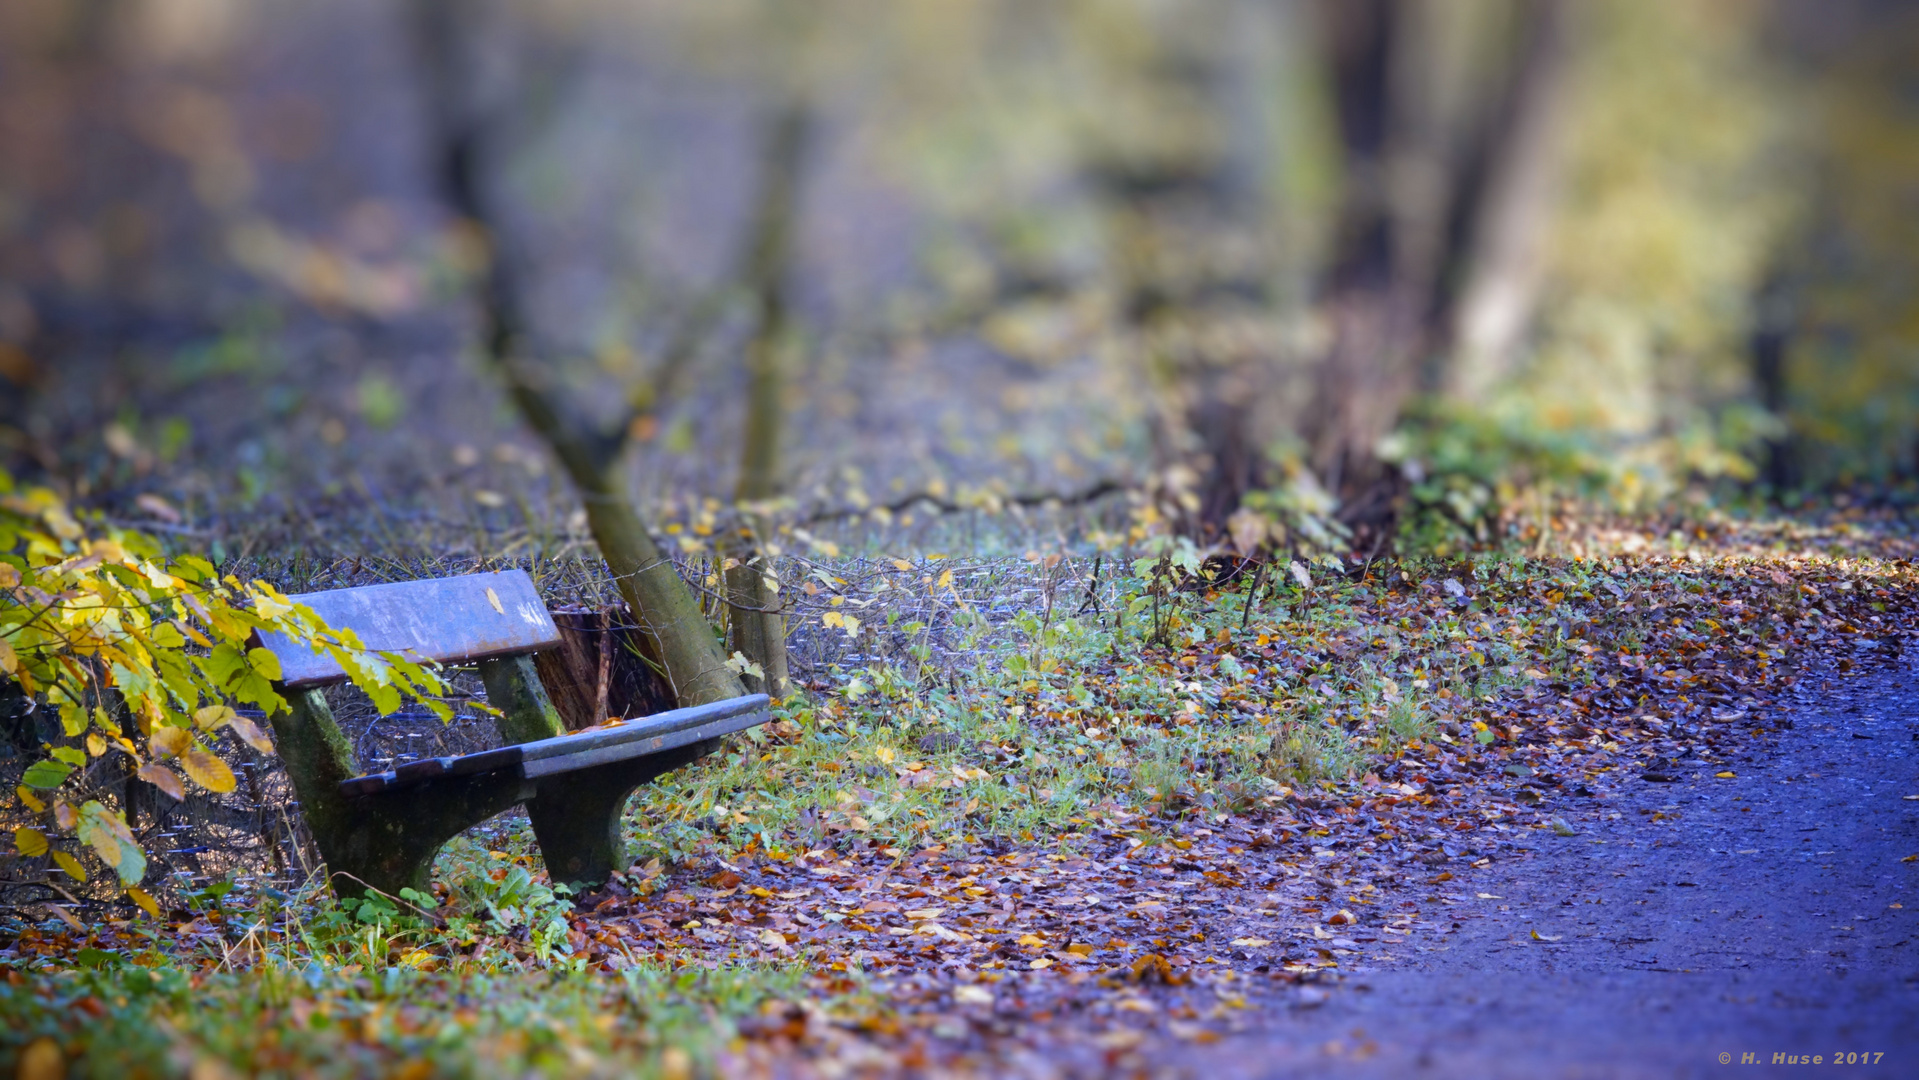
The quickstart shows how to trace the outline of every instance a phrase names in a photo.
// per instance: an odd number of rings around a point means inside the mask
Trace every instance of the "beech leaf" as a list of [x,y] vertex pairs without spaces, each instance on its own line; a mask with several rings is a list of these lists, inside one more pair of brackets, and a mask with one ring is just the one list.
[[180,759],[189,777],[199,785],[214,793],[225,793],[233,791],[236,786],[236,779],[226,763],[215,755],[199,747],[194,747],[187,750]]

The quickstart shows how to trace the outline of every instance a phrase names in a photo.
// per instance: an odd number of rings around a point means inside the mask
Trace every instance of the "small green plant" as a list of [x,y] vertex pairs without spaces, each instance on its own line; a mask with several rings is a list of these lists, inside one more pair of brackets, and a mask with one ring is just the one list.
[[451,842],[442,858],[443,877],[448,890],[447,917],[448,934],[456,941],[469,944],[485,935],[522,935],[534,957],[542,963],[571,952],[568,940],[571,889],[564,884],[551,884],[535,877],[524,864],[502,853],[487,852],[462,836]]

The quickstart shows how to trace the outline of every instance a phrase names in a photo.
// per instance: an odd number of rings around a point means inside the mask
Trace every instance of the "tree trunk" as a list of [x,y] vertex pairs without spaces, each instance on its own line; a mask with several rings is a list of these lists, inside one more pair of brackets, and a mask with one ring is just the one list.
[[538,673],[569,731],[598,725],[613,717],[633,718],[670,710],[677,702],[659,673],[662,669],[657,657],[646,655],[646,640],[634,630],[631,612],[622,603],[597,611],[563,609],[550,611],[562,640],[561,647],[536,653],[535,662]]
[[812,122],[806,104],[794,99],[769,121],[762,158],[762,190],[747,256],[746,273],[756,308],[756,328],[746,350],[747,385],[741,464],[734,498],[741,512],[741,529],[722,546],[732,646],[762,673],[744,678],[747,688],[781,700],[787,693],[789,670],[783,613],[774,566],[766,551],[772,524],[762,508],[780,493],[779,452],[785,384],[782,360],[790,330],[788,285],[800,176]]
[[[1753,382],[1763,407],[1783,425],[1789,414],[1788,386],[1786,362],[1792,334],[1792,315],[1788,281],[1784,272],[1776,267],[1766,276],[1756,299],[1754,324],[1750,344]],[[1798,480],[1793,440],[1788,430],[1767,438],[1762,476],[1776,497],[1794,485]]]
[[1508,376],[1532,317],[1541,283],[1546,235],[1560,180],[1561,146],[1558,131],[1569,64],[1568,18],[1564,0],[1539,0],[1524,5],[1510,75],[1466,165],[1453,228],[1454,272],[1442,280],[1432,319],[1450,339],[1434,355],[1443,357],[1444,370],[1428,384],[1465,403],[1481,404]]
[[[1313,465],[1328,488],[1353,500],[1381,478],[1376,445],[1399,421],[1406,401],[1421,387],[1479,394],[1500,377],[1530,314],[1539,270],[1538,245],[1558,175],[1553,131],[1567,56],[1564,0],[1513,4],[1506,29],[1513,42],[1485,94],[1460,80],[1489,78],[1459,63],[1461,41],[1429,41],[1440,8],[1408,0],[1326,0],[1322,5],[1344,168],[1344,193],[1324,289],[1334,337],[1318,368],[1304,430]],[[1448,362],[1456,340],[1477,351],[1464,366]],[[1426,50],[1455,49],[1451,58],[1422,55]]]
[[1312,401],[1302,430],[1313,467],[1329,490],[1339,494],[1356,486],[1382,434],[1381,413],[1396,419],[1406,355],[1410,304],[1397,287],[1397,240],[1388,171],[1393,129],[1392,100],[1393,46],[1406,4],[1401,0],[1325,0],[1321,6],[1329,54],[1336,126],[1343,152],[1344,192],[1334,232],[1326,296],[1334,338],[1315,375]]

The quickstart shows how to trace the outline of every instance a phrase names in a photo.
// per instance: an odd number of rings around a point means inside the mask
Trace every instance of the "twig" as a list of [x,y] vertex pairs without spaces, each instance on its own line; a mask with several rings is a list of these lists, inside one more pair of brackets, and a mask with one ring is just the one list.
[[1258,560],[1254,580],[1247,591],[1246,600],[1242,614],[1241,627],[1243,632],[1249,625],[1250,615],[1255,603],[1258,592],[1264,581],[1268,560]]
[[1085,600],[1074,615],[1082,614],[1090,604],[1097,618],[1104,614],[1100,607],[1097,593],[1103,558],[1103,553],[1097,553]]

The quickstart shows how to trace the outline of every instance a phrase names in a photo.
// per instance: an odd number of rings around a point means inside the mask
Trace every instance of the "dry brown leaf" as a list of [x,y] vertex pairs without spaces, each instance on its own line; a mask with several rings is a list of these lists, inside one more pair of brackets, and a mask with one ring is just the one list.
[[184,786],[178,775],[171,769],[157,762],[149,762],[141,767],[135,775],[162,791],[177,801],[184,800]]

